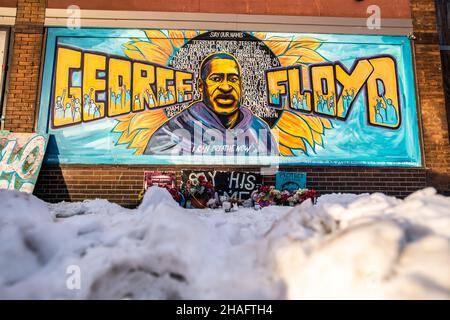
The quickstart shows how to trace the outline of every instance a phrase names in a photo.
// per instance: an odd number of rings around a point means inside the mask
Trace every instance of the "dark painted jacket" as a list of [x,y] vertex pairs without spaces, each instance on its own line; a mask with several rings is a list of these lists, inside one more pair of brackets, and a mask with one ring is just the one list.
[[165,155],[198,154],[213,155],[237,155],[254,156],[275,155],[277,147],[274,139],[267,124],[262,120],[254,115],[251,111],[244,107],[239,108],[239,118],[238,122],[233,129],[227,129],[221,122],[215,113],[202,102],[200,101],[195,103],[186,110],[171,119],[157,130],[149,141],[144,154],[149,155]]

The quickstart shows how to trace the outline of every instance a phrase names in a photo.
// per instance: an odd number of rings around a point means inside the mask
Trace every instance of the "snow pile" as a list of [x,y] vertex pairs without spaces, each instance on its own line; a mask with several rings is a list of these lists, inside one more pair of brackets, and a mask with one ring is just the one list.
[[[296,207],[269,207],[259,211],[242,208],[235,212],[225,213],[221,210],[187,210],[179,207],[165,190],[153,187],[146,194],[141,205],[135,210],[125,209],[104,200],[85,201],[81,203],[46,204],[33,196],[13,191],[0,191],[0,298],[55,299],[123,299],[243,299],[376,298],[450,298],[450,199],[436,194],[433,189],[424,189],[403,200],[397,199],[380,194],[365,195],[327,195],[320,197],[316,206],[308,202]],[[79,290],[67,285],[73,278],[73,267],[81,273]]]
[[[317,206],[290,213],[285,219],[298,220],[300,227],[310,225],[315,232],[315,237],[310,237],[307,242],[302,238],[282,238],[276,237],[273,241],[277,272],[287,285],[287,297],[293,299],[313,299],[317,298],[338,299],[401,299],[450,298],[450,199],[436,194],[434,189],[430,188],[414,193],[403,201],[378,193],[350,198],[347,203],[334,194],[321,197]],[[298,228],[289,228],[279,226],[288,234]]]

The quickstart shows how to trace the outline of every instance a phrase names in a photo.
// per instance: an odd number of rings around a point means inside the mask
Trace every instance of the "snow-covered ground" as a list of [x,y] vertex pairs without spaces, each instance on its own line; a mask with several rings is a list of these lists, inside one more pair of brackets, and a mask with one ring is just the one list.
[[[284,207],[269,207],[259,211],[241,208],[237,212],[226,213],[221,210],[187,210],[179,207],[164,189],[150,188],[139,208],[132,210],[101,200],[72,203],[47,204],[33,196],[13,191],[0,191],[0,298],[53,299],[95,299],[99,298],[164,299],[309,299],[313,298],[360,299],[383,299],[450,298],[450,199],[437,194],[431,188],[416,192],[403,201],[380,193],[368,195],[337,194],[321,196],[315,206],[308,202],[294,208]],[[80,275],[80,289],[72,289],[74,284]]]

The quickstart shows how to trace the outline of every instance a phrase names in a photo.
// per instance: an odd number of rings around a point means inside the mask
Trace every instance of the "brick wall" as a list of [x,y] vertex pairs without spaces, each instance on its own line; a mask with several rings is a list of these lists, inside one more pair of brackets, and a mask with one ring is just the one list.
[[191,0],[187,1],[183,0],[170,0],[134,1],[112,0],[106,2],[103,0],[47,0],[47,4],[49,8],[57,8],[64,9],[71,5],[78,5],[81,9],[102,10],[165,11],[215,13],[250,14],[257,15],[262,15],[267,14],[271,15],[316,16],[361,17],[367,17],[367,9],[368,5],[378,5],[382,11],[383,17],[390,18],[410,18],[409,0],[376,0],[366,1],[344,0],[233,0]]
[[16,132],[33,132],[37,102],[38,92],[39,72],[43,39],[43,28],[45,12],[45,0],[18,0],[17,9],[16,24],[14,28],[14,41],[11,68],[9,72],[9,91],[6,98],[5,129]]
[[417,85],[423,129],[423,137],[425,161],[425,165],[427,169],[428,180],[428,184],[436,187],[439,191],[447,193],[450,192],[450,153],[449,136],[442,77],[441,62],[436,22],[435,4],[435,0],[411,0],[412,15],[413,19],[414,33],[417,38],[414,42]]
[[[103,198],[130,208],[138,204],[138,193],[142,190],[144,171],[175,171],[177,175],[177,181],[180,182],[181,168],[173,166],[158,167],[141,165],[130,166],[126,165],[51,165],[42,168],[34,194],[48,202],[71,201],[80,201],[87,199]],[[394,196],[403,197],[426,186],[426,173],[424,169],[388,168],[334,167],[289,167],[280,170],[298,171],[307,172],[307,187],[317,189],[321,194],[337,192],[357,193],[368,192],[383,192]],[[259,167],[238,168],[234,167],[213,167],[217,170],[226,170],[259,172]],[[264,183],[274,185],[275,181],[274,176],[264,176]],[[201,170],[207,170],[212,168],[189,166],[185,166],[184,169]]]
[[[308,173],[308,187],[316,188],[323,193],[334,192],[372,192],[383,191],[389,194],[402,197],[430,183],[442,192],[450,192],[450,151],[448,140],[438,45],[435,21],[434,0],[411,0],[411,6],[416,38],[415,44],[416,66],[420,111],[423,127],[423,137],[426,169],[343,167],[289,167],[289,170],[300,170]],[[45,200],[52,201],[70,200],[75,201],[100,197],[128,206],[137,205],[137,194],[142,189],[143,171],[166,170],[177,170],[179,179],[181,167],[170,167],[158,168],[154,166],[67,165],[57,166],[44,165],[36,187],[35,194]],[[43,26],[46,0],[18,0],[17,5],[18,9],[15,29],[12,66],[10,71],[9,93],[7,97],[6,129],[19,132],[32,132],[34,128],[38,91],[39,71],[44,30]],[[232,12],[256,13],[247,6],[243,9],[236,4]],[[267,7],[262,14],[288,14],[285,12],[273,12],[270,5],[265,1]],[[266,183],[273,184],[274,176],[267,176]],[[403,10],[387,10],[396,13],[402,11],[401,17],[408,16]],[[251,171],[260,171],[250,167],[242,170]],[[231,168],[215,167],[220,170],[237,169]],[[84,3],[101,3],[98,1],[85,1]],[[204,8],[199,1],[198,8]],[[49,1],[54,4],[62,2]],[[365,5],[361,2],[354,5]],[[101,6],[107,6],[103,1]],[[185,167],[192,169],[196,167]]]

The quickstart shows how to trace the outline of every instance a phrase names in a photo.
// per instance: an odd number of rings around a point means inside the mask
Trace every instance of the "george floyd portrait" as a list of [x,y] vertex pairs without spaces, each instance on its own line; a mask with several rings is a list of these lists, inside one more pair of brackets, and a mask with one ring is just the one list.
[[248,109],[241,106],[242,88],[241,82],[242,72],[238,61],[233,55],[223,52],[209,54],[200,64],[197,83],[197,89],[201,94],[201,99],[192,103],[188,108],[162,125],[152,136],[145,150],[144,154],[150,155],[185,154],[238,155],[270,155],[276,153],[277,144],[266,122],[256,116]]
[[[361,165],[418,166],[421,158],[414,95],[409,92],[413,85],[412,72],[404,62],[408,60],[409,41],[399,38],[375,38],[374,43],[365,36],[348,37],[341,35],[203,30],[140,29],[121,30],[85,29],[82,37],[74,38],[64,29],[51,29],[49,33],[49,53],[46,57],[39,116],[39,127],[50,132],[55,139],[49,158],[53,161],[152,164],[198,164],[202,163],[267,164]],[[184,155],[212,155],[203,158]],[[271,153],[265,158],[260,150]],[[241,154],[248,157],[232,157]]]

